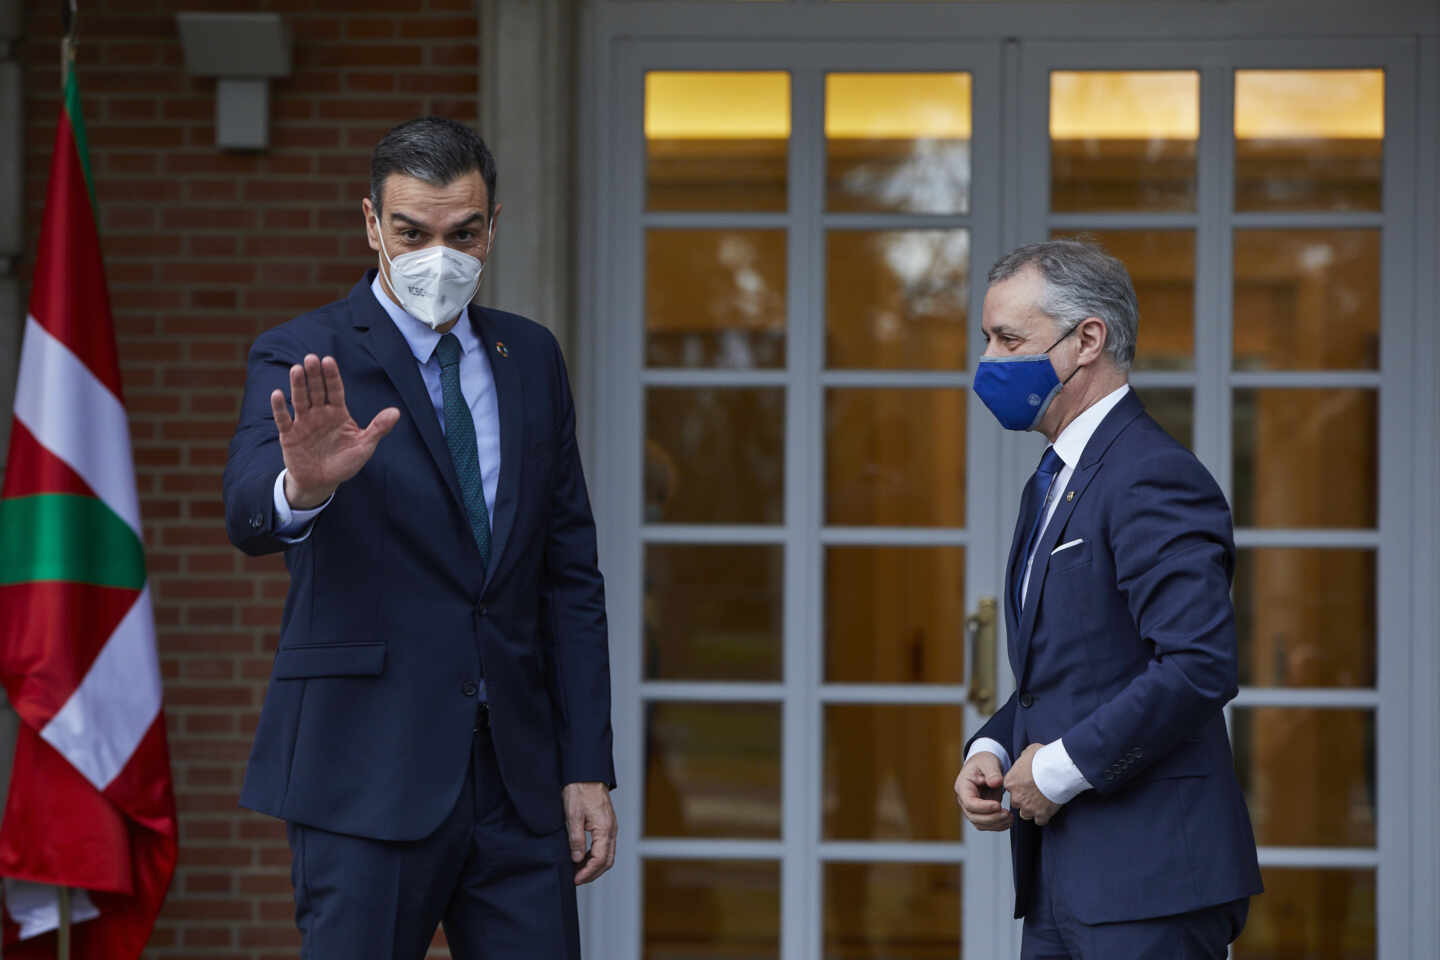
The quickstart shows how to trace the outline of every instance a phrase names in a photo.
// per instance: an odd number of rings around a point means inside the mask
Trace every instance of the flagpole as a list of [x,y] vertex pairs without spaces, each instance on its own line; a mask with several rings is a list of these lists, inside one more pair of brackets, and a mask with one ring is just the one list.
[[74,63],[76,46],[78,39],[76,0],[61,0],[61,17],[63,34],[61,40],[61,62],[60,81],[63,93],[68,82],[69,72]]
[[70,951],[72,912],[72,898],[71,889],[67,886],[60,886],[59,891],[59,925],[57,933],[57,960],[70,960]]
[[[61,40],[61,61],[60,80],[63,96],[68,86],[70,72],[75,62],[78,34],[76,0],[60,0],[63,34]],[[57,931],[57,947],[56,960],[70,960],[73,905],[71,888],[67,885],[61,885],[58,889],[59,924]]]

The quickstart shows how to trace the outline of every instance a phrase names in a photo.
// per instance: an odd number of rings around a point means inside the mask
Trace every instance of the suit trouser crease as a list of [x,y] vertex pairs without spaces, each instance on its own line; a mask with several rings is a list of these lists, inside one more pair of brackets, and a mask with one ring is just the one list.
[[423,960],[436,929],[442,923],[455,960],[518,960],[538,957],[579,960],[578,913],[566,832],[537,836],[524,825],[503,788],[487,724],[481,722],[473,739],[469,769],[453,811],[430,836],[412,843],[376,841],[289,823],[297,924],[303,937],[302,960]]

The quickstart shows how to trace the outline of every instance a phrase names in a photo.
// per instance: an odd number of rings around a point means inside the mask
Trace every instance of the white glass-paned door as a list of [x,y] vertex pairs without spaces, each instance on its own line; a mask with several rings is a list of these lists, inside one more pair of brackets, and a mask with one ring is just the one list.
[[969,944],[982,957],[993,951],[991,921],[970,929],[965,916],[1008,909],[1008,856],[1004,842],[968,837],[951,792],[966,737],[986,715],[966,703],[970,671],[966,616],[997,589],[1003,557],[996,514],[999,430],[969,392],[982,290],[973,278],[998,252],[998,56],[992,47],[727,46],[637,45],[625,64],[624,159],[614,201],[618,319],[606,348],[621,432],[625,568],[610,570],[620,767],[631,788],[616,794],[631,839],[616,870],[623,956],[676,960],[694,957],[958,957]]
[[1022,215],[1031,236],[1090,236],[1127,262],[1136,283],[1142,321],[1133,383],[1152,414],[1206,463],[1231,500],[1238,553],[1234,597],[1238,619],[1241,693],[1228,711],[1238,773],[1255,827],[1267,893],[1254,900],[1246,930],[1231,952],[1238,958],[1404,956],[1404,932],[1378,922],[1384,890],[1403,890],[1410,870],[1402,843],[1388,843],[1381,809],[1405,800],[1408,759],[1386,752],[1381,730],[1407,721],[1404,666],[1412,639],[1395,614],[1409,607],[1403,538],[1389,524],[1404,521],[1403,467],[1387,478],[1387,461],[1404,446],[1409,342],[1414,335],[1406,238],[1412,236],[1412,130],[1413,63],[1408,45],[1360,44],[1291,49],[1283,59],[1257,45],[1027,47],[1025,58],[1027,181],[1035,188]]

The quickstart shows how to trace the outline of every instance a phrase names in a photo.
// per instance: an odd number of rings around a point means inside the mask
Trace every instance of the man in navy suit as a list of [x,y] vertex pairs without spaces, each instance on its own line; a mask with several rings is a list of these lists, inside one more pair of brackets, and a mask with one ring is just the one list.
[[1235,771],[1221,707],[1237,693],[1237,646],[1230,588],[1235,557],[1230,512],[1220,489],[1196,458],[1155,424],[1127,383],[1139,323],[1135,292],[1123,264],[1086,242],[1052,241],[1018,248],[991,269],[982,325],[987,345],[973,388],[1006,428],[1042,432],[1051,443],[1025,491],[1007,569],[1007,638],[1017,690],[970,743],[955,789],[965,816],[980,830],[1011,831],[1017,917],[1024,917],[1021,958],[1222,959],[1245,922],[1250,896],[1262,891],[1253,832]]
[[306,960],[420,960],[441,922],[457,959],[579,958],[575,887],[607,871],[616,853],[607,631],[593,520],[576,444],[574,407],[559,346],[543,327],[520,316],[470,305],[492,247],[499,213],[494,159],[475,131],[447,120],[423,117],[389,131],[372,155],[371,196],[362,202],[369,244],[380,260],[346,297],[263,334],[251,349],[246,390],[224,477],[227,529],[232,542],[251,555],[284,551],[291,578],[277,653],[241,796],[241,805],[287,820],[297,915]]

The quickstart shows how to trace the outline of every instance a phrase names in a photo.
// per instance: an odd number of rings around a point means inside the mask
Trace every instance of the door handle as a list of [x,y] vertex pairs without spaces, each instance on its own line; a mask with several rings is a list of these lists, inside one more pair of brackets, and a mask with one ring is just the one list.
[[971,652],[969,687],[967,699],[981,714],[992,714],[996,706],[996,651],[995,647],[998,604],[996,597],[991,594],[980,597],[977,611],[966,618],[966,630]]

